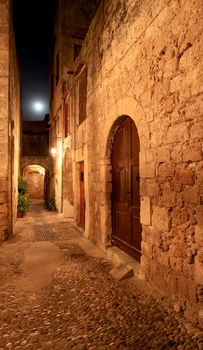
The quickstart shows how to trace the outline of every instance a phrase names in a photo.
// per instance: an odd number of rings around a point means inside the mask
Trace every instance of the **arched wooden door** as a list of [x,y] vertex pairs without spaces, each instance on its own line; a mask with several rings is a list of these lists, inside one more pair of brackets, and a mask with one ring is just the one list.
[[113,228],[112,243],[128,253],[128,254],[132,256],[138,261],[140,261],[141,253],[141,235],[140,212],[139,176],[139,136],[135,124],[131,118],[126,117],[119,127],[115,137],[112,156],[112,180],[113,184],[112,203],[112,212]]

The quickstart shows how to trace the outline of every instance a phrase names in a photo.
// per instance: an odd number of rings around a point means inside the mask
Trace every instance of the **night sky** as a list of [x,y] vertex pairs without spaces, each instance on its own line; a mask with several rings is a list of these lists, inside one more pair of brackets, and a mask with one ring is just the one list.
[[14,28],[16,39],[17,52],[20,66],[21,84],[21,103],[22,115],[24,120],[43,120],[45,116],[49,111],[49,46],[55,6],[55,0],[36,0],[32,1],[24,0],[13,0],[13,10]]

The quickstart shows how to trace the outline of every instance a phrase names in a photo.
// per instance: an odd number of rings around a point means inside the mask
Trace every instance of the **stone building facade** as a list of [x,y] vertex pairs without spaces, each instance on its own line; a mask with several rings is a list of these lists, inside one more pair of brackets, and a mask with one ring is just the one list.
[[21,168],[21,175],[28,185],[27,189],[30,199],[41,199],[46,201],[49,195],[50,170],[49,147],[49,142],[48,120],[42,121],[22,121],[22,145]]
[[[68,53],[66,57],[69,73],[65,76],[59,71],[57,90],[51,103],[59,112],[52,112],[52,131],[55,126],[54,114],[60,126],[60,150],[53,160],[56,171],[60,179],[57,184],[53,183],[60,211],[66,216],[73,216],[76,223],[84,227],[84,235],[105,251],[113,244],[125,251],[139,261],[139,277],[148,281],[159,289],[183,310],[185,317],[198,321],[203,327],[203,152],[202,77],[202,35],[201,0],[180,1],[172,0],[151,1],[114,0],[102,0],[90,26],[80,53],[74,62],[69,62]],[[63,40],[60,49],[68,48]]]
[[7,239],[12,233],[16,218],[17,212],[18,177],[19,173],[20,151],[20,88],[18,63],[16,55],[15,40],[12,25],[12,12],[10,0],[1,0],[0,3],[0,165],[0,240]]
[[72,175],[62,177],[62,172],[72,174],[72,154],[67,151],[65,157],[66,161],[62,162],[62,153],[64,136],[66,132],[63,119],[65,105],[64,100],[66,93],[68,77],[73,74],[72,68],[81,48],[90,24],[98,6],[99,0],[78,0],[73,3],[71,0],[57,0],[57,7],[54,31],[54,36],[51,51],[50,84],[51,93],[50,114],[50,148],[56,150],[57,156],[52,155],[51,160],[51,192],[55,191],[56,200],[58,211],[63,211],[66,216],[73,216],[73,201],[71,197],[73,193],[72,186]]

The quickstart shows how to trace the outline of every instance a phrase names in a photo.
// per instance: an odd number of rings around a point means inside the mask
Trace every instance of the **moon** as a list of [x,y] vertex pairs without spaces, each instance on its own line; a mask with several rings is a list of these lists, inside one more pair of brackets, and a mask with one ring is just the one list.
[[42,112],[44,109],[44,103],[40,101],[36,101],[33,103],[33,107],[34,111],[38,113],[38,112]]

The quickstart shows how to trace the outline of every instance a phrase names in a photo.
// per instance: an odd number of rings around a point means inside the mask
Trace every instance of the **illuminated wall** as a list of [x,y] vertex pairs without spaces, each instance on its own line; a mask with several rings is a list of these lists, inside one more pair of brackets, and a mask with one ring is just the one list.
[[[80,207],[80,183],[79,164],[84,161],[85,210],[85,235],[105,251],[110,251],[112,232],[112,171],[111,156],[116,130],[119,124],[119,118],[128,115],[134,122],[138,131],[140,142],[140,180],[142,239],[142,254],[139,275],[164,292],[174,305],[178,304],[186,317],[196,320],[203,326],[203,252],[202,248],[203,216],[202,185],[203,161],[202,144],[203,132],[201,98],[203,82],[202,77],[202,60],[201,56],[202,28],[200,14],[202,5],[200,1],[169,1],[161,0],[150,5],[147,0],[135,2],[130,0],[124,2],[107,0],[102,2],[88,32],[80,54],[74,64],[72,74],[63,81],[67,89],[63,96],[63,101],[70,106],[70,111],[66,112],[63,103],[60,112],[70,123],[70,134],[64,136],[64,148],[66,143],[72,153],[73,194],[74,200],[74,218],[77,223]],[[82,121],[80,115],[82,103],[81,95],[82,75],[86,66],[87,72],[86,116]]]
[[0,135],[0,217],[0,240],[8,238],[12,233],[16,217],[17,199],[17,188],[19,169],[20,137],[20,97],[19,72],[16,55],[14,36],[12,26],[11,2],[8,0],[0,1],[0,40],[1,44],[0,55]]
[[44,168],[38,165],[29,165],[23,169],[23,178],[27,183],[27,190],[30,199],[39,199],[44,200],[44,186],[45,170]]

